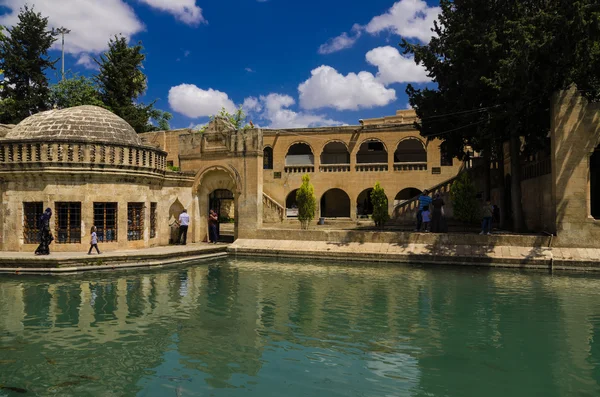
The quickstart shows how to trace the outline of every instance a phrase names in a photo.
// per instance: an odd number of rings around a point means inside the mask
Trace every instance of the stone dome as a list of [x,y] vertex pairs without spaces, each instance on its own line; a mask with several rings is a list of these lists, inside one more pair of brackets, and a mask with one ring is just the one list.
[[95,106],[86,106],[58,109],[37,113],[23,120],[6,134],[5,139],[18,140],[40,140],[48,142],[59,140],[87,141],[111,144],[136,145],[141,146],[142,141],[133,128],[124,120],[108,110]]

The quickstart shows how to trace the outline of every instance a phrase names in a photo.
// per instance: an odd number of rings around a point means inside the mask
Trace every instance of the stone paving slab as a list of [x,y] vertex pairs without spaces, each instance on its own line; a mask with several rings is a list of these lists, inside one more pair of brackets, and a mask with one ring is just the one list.
[[600,271],[600,249],[559,248],[510,246],[432,245],[428,244],[360,243],[341,243],[317,241],[286,240],[284,245],[278,247],[274,240],[248,239],[238,239],[228,247],[228,253],[235,255],[242,255],[289,258],[335,259],[349,261],[365,261],[419,264],[447,264],[526,268],[556,270],[593,271]]
[[183,246],[169,246],[130,250],[118,250],[89,255],[85,252],[58,252],[45,256],[38,256],[28,252],[0,252],[0,272],[42,273],[62,273],[89,270],[116,269],[120,268],[156,266],[179,263],[186,263],[218,256],[226,256],[227,244],[194,243]]

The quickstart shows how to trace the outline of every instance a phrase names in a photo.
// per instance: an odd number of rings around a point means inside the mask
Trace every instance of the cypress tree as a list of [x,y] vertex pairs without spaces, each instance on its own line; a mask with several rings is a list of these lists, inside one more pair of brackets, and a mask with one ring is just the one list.
[[49,97],[50,93],[48,81],[45,72],[49,69],[53,69],[57,60],[52,60],[48,55],[48,51],[56,40],[48,29],[48,19],[27,6],[23,6],[18,16],[19,22],[13,27],[7,29],[8,35],[0,35],[0,67],[4,75],[4,84],[0,94],[2,101],[0,116],[0,122],[14,124],[35,113],[49,109],[50,105]]
[[310,178],[307,174],[302,177],[303,182],[296,194],[296,199],[298,207],[298,218],[303,229],[308,229],[309,222],[314,218],[316,207],[316,199],[314,193],[314,187],[310,182]]
[[380,185],[378,181],[371,192],[371,199],[373,206],[373,213],[372,217],[375,223],[376,227],[382,228],[385,224],[390,218],[388,211],[388,200],[384,190]]

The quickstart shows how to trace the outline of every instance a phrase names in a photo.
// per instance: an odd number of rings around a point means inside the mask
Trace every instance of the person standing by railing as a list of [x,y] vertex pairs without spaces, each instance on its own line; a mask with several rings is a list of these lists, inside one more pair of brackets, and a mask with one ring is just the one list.
[[432,198],[430,197],[429,196],[429,192],[426,188],[419,197],[419,205],[416,217],[417,219],[417,223],[415,231],[418,232],[420,231],[422,226],[423,220],[422,214],[424,209],[426,206],[430,207],[432,202]]

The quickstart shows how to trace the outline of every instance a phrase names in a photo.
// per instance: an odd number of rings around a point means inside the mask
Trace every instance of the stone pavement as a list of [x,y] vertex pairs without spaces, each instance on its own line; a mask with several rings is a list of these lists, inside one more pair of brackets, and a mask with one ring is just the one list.
[[213,258],[226,256],[227,244],[219,244],[196,243],[183,246],[166,246],[143,249],[110,251],[99,255],[95,254],[89,255],[85,252],[56,252],[46,256],[37,256],[29,252],[0,252],[0,272],[39,273],[69,273],[87,270],[102,270],[141,267],[149,267],[173,264],[184,264]]
[[341,243],[321,241],[238,239],[228,249],[229,254],[285,258],[330,259],[347,261],[385,262],[415,264],[468,265],[556,270],[600,271],[600,249],[529,247],[506,245],[457,245],[398,243],[361,243],[357,242]]

